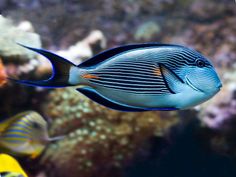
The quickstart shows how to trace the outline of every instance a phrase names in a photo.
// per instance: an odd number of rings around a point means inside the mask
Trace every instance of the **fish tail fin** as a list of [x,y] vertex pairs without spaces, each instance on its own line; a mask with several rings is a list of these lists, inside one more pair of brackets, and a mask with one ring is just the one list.
[[12,78],[7,78],[10,80],[21,84],[33,86],[46,87],[50,88],[59,87],[71,86],[72,85],[69,81],[70,71],[72,67],[76,67],[76,65],[62,57],[59,56],[53,53],[46,50],[29,47],[18,43],[21,46],[28,49],[38,53],[42,55],[48,59],[51,62],[53,70],[52,76],[49,79],[45,80],[37,81],[23,80],[19,80]]
[[[2,162],[0,168],[0,173],[7,172],[11,172],[18,173],[21,175],[19,176],[27,177],[28,177],[28,176],[22,168],[18,161],[13,157],[7,154],[1,153],[0,156],[0,162]],[[5,176],[4,174],[3,176]]]

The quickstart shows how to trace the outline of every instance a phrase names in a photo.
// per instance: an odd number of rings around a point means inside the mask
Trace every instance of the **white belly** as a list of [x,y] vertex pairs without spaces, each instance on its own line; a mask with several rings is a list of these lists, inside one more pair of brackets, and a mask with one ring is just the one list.
[[197,91],[186,85],[180,93],[173,94],[169,93],[163,94],[155,94],[151,95],[147,94],[138,94],[122,91],[124,90],[116,90],[108,88],[102,87],[97,87],[96,90],[99,93],[110,100],[117,103],[126,105],[131,106],[146,108],[156,108],[160,107],[162,108],[166,107],[170,108],[171,107],[181,109],[183,109],[194,106],[203,102],[210,98],[208,94],[208,97],[202,92]]

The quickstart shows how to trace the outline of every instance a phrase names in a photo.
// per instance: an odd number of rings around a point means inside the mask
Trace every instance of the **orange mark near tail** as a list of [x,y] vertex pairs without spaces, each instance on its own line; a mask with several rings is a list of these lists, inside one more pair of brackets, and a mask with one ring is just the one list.
[[83,78],[88,79],[99,79],[99,77],[95,75],[89,74],[86,74],[82,75]]
[[1,59],[0,60],[0,87],[1,87],[7,83],[7,75],[5,71],[4,66]]
[[34,152],[34,153],[30,155],[31,160],[32,159],[36,159],[40,154],[41,153]]
[[154,69],[154,74],[158,76],[161,76],[162,74],[160,68],[159,67]]

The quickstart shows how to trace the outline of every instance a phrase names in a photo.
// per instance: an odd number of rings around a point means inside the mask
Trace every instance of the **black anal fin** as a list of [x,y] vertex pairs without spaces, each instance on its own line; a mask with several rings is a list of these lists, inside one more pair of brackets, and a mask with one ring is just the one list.
[[125,112],[139,112],[148,111],[152,111],[156,110],[163,111],[178,110],[175,108],[156,108],[144,108],[134,107],[126,105],[119,104],[108,99],[103,96],[93,89],[89,87],[84,87],[82,88],[77,88],[76,90],[83,94],[92,100],[102,105],[111,109],[112,109]]
[[141,108],[137,108],[121,105],[117,103],[113,102],[110,100],[104,97],[93,89],[88,87],[85,87],[81,88],[77,88],[76,90],[83,94],[92,100],[102,105],[111,109],[127,112],[135,112],[148,111],[146,110]]

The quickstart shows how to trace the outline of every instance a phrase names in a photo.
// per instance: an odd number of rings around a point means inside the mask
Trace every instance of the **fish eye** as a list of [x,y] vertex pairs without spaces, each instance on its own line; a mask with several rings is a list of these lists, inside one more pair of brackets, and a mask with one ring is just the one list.
[[199,67],[204,67],[205,66],[205,62],[201,59],[197,59],[196,61],[196,65]]
[[36,122],[32,122],[32,127],[36,129],[41,129],[41,126]]

